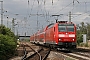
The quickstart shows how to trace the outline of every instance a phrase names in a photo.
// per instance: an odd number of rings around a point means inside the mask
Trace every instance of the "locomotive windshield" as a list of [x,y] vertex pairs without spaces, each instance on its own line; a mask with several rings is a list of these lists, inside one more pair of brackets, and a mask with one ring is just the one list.
[[74,32],[74,24],[58,24],[58,31],[61,32]]

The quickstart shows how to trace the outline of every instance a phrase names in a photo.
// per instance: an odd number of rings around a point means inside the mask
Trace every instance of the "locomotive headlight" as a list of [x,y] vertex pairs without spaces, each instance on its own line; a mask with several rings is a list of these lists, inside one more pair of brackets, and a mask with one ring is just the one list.
[[73,40],[74,42],[74,39]]
[[57,42],[56,44],[58,44]]
[[61,41],[61,39],[58,40]]
[[59,37],[65,37],[65,35],[63,34],[59,34]]
[[69,34],[69,37],[75,37],[75,34]]

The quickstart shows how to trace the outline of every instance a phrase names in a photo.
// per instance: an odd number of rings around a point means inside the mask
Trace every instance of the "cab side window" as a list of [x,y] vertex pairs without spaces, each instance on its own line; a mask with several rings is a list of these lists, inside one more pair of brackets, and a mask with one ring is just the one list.
[[54,33],[55,31],[55,26],[54,28]]

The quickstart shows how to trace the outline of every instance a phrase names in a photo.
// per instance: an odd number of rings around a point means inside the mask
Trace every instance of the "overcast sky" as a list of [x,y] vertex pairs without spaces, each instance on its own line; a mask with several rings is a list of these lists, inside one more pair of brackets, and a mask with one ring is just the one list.
[[[52,17],[52,15],[61,15],[58,18],[58,20],[59,20],[63,21],[61,20],[68,21],[69,19],[69,12],[71,12],[72,16],[71,14],[72,18],[71,16],[72,23],[73,22],[76,24],[78,24],[82,22],[86,22],[90,23],[90,0],[0,0],[3,1],[3,12],[4,10],[3,16],[4,14],[3,19],[4,25],[9,27],[10,28],[12,28],[12,23],[11,23],[13,18],[16,18],[15,23],[15,24],[19,24],[15,26],[15,33],[16,33],[18,29],[18,31],[20,35],[25,35],[25,31],[26,33],[26,35],[30,35],[36,32],[38,30],[36,29],[41,29],[43,28],[50,23],[55,22],[55,20],[57,17]],[[7,26],[7,21],[8,21],[8,25]],[[7,18],[8,15],[8,19]],[[1,24],[1,20],[0,22]]]

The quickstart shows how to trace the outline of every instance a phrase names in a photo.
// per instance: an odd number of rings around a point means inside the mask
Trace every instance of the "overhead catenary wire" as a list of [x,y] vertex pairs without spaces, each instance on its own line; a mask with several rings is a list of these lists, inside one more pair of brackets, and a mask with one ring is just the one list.
[[58,14],[58,13],[66,8],[72,4],[72,2],[70,3],[63,8],[61,9],[56,13],[54,14]]
[[52,6],[53,4],[53,0],[52,1]]
[[73,0],[73,7],[75,3],[75,1],[77,1],[79,4],[80,2],[78,0]]
[[44,0],[44,4],[45,6],[46,1],[47,0]]
[[36,0],[34,0],[32,5],[31,6],[29,17],[31,16],[31,12],[32,12],[35,1]]
[[90,3],[90,2],[85,2],[87,1],[83,2],[78,2],[80,5],[81,3],[85,4],[85,11],[81,14],[77,14],[79,15],[72,18],[75,18],[80,17],[81,16],[89,12],[90,12],[90,11],[87,10],[87,3]]
[[[87,3],[90,3],[88,2],[86,3],[87,2],[79,2],[78,0],[73,0],[73,4],[73,9],[70,10],[74,10],[75,6],[74,8],[75,2],[74,1],[76,1],[78,4],[85,3],[85,11],[84,14],[90,11],[87,11]],[[60,10],[61,12],[63,10],[71,4],[72,4],[71,2],[70,4],[69,4],[65,7]],[[81,16],[79,15],[84,15],[82,14],[77,14],[78,16],[77,17]],[[76,15],[76,14],[75,13],[75,15]],[[73,18],[74,18],[74,17],[73,16]]]
[[[46,7],[47,3],[48,0],[32,0],[33,1],[28,0],[28,4],[29,8],[27,9],[29,9],[28,14],[29,18],[31,16],[37,16],[38,14],[39,18],[38,16],[38,21],[40,16],[46,18],[44,19],[48,20],[53,17],[50,17],[50,12],[51,11],[47,10],[47,5]],[[66,9],[68,9],[66,8],[72,5],[75,7],[72,8],[76,8],[76,6],[74,6],[76,4],[74,3],[79,4],[83,3],[84,5],[83,9],[84,8],[85,8],[85,12],[84,10],[85,13],[89,11],[87,7],[87,3],[90,3],[86,1],[86,5],[85,6],[85,2],[81,2],[78,0],[73,0],[73,4],[72,2],[69,4],[65,5],[65,7],[64,7],[57,12],[54,13],[60,14],[60,12],[61,12]],[[40,6],[38,7],[42,9],[38,9],[38,13],[36,12],[37,13],[33,13],[34,8],[36,1],[38,2],[36,3]],[[54,6],[54,2],[55,4],[54,0],[50,0],[52,1],[52,6]],[[20,14],[18,15],[24,17],[24,14]],[[10,14],[15,15],[14,13],[10,13]],[[72,15],[74,13],[73,11]],[[83,13],[81,14],[82,16],[83,14]],[[79,17],[79,16],[80,15],[76,16]],[[65,16],[67,15],[62,15]],[[57,0],[59,1],[61,0]],[[50,3],[51,3],[51,2],[50,1]],[[32,4],[31,5],[31,3],[32,3]],[[41,8],[41,6],[42,6],[42,7]],[[53,11],[53,8],[52,9]],[[37,10],[37,9],[36,8],[36,10]],[[71,10],[72,12],[72,9]],[[74,9],[74,11],[75,11],[75,10]],[[7,13],[8,13],[8,12],[7,11]],[[64,13],[63,12],[63,14],[64,14]],[[26,15],[26,17],[27,17],[27,16]],[[74,18],[73,17],[73,19],[74,19]]]
[[[73,7],[73,9],[76,8],[76,6],[74,6],[76,1],[79,5],[81,2],[77,0],[73,0],[73,3],[72,2],[70,4],[66,5],[65,7],[59,10],[59,12],[57,12],[57,14],[60,13],[63,10],[70,6],[70,5],[73,5],[74,7]],[[48,14],[48,12],[50,13],[50,11],[48,11],[47,10],[46,11],[44,10],[44,13],[43,13],[44,15],[43,16],[46,17],[47,20],[47,16],[50,17],[50,14]],[[39,15],[39,11],[41,11],[41,9],[39,9],[37,14],[30,14],[30,16],[37,16],[38,15],[38,16],[41,16],[42,14]],[[40,5],[42,5],[42,3],[40,2],[41,0],[37,0],[37,3],[38,3],[39,7],[40,8]],[[43,0],[44,4],[43,6],[44,6],[44,9],[46,9],[47,7],[45,7],[46,3],[47,0]],[[52,1],[54,3],[53,0]],[[53,4],[52,4],[53,7]],[[71,9],[72,12],[72,9]],[[47,13],[45,14],[45,13]],[[72,13],[72,14],[74,14]],[[41,3],[41,4],[40,3]],[[87,4],[87,3],[86,3]],[[33,9],[32,10],[33,10]],[[79,16],[79,15],[78,15]],[[39,18],[38,19],[39,19]]]

